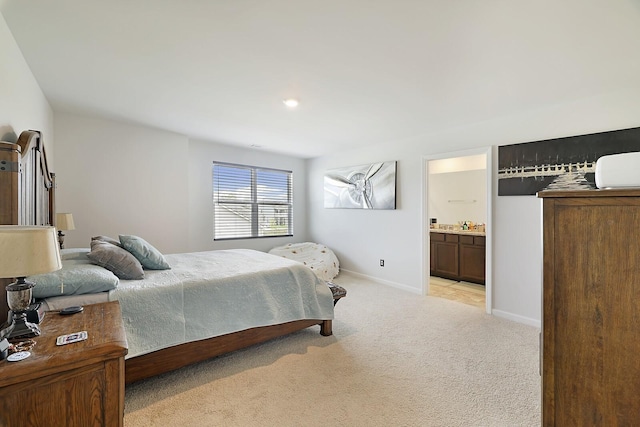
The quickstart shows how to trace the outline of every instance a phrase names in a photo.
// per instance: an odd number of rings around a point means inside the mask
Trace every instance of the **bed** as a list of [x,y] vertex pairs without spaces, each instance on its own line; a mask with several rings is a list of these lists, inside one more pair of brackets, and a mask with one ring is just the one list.
[[[83,301],[119,300],[130,350],[125,362],[125,381],[129,383],[176,369],[190,364],[256,344],[319,324],[321,335],[332,335],[333,298],[328,286],[310,270],[297,262],[249,249],[164,255],[171,269],[146,271],[144,280],[120,280],[114,290],[97,292]],[[55,175],[48,170],[42,137],[38,131],[26,131],[21,134],[16,144],[2,142],[0,146],[0,185],[2,199],[12,201],[0,207],[0,219],[3,224],[55,225]],[[70,304],[70,300],[46,300],[53,310]],[[74,262],[83,263],[81,248],[72,256]],[[6,301],[0,301],[2,316],[6,318]],[[68,258],[62,264],[73,263]],[[250,305],[249,300],[259,303]]]

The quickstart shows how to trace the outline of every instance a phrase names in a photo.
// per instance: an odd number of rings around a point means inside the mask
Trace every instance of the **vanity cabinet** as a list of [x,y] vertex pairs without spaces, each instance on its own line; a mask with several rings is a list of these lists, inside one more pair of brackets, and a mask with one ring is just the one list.
[[637,358],[640,353],[640,221],[640,190],[594,190],[590,191],[545,191],[538,194],[543,200],[543,303],[541,343],[542,371],[542,426],[637,426],[640,419],[640,365]]
[[458,247],[459,237],[457,234],[431,233],[430,245],[431,253],[431,274],[436,276],[454,279],[458,277],[459,273],[459,251]]
[[485,282],[485,242],[486,238],[482,236],[460,235],[459,251],[460,251],[459,260],[460,258],[459,274],[460,280],[484,284]]
[[462,280],[481,284],[485,284],[485,237],[481,236],[450,233],[430,232],[430,274],[434,276],[442,277],[458,281]]

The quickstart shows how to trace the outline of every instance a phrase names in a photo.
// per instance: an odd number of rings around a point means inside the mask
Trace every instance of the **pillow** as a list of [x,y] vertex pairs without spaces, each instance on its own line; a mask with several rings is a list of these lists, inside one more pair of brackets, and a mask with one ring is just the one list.
[[71,248],[67,249],[61,249],[60,252],[61,256],[61,260],[78,260],[89,261],[86,255],[90,252],[90,248]]
[[95,236],[91,238],[91,242],[92,241],[96,240],[105,242],[110,243],[119,247],[122,247],[121,243],[117,240],[107,236],[99,235],[100,236]]
[[119,238],[122,246],[136,257],[145,268],[156,270],[163,270],[171,268],[162,254],[154,247],[143,239],[137,236],[127,235],[120,235]]
[[91,252],[87,255],[91,261],[113,272],[119,279],[144,279],[144,272],[142,266],[134,256],[126,250],[120,247],[102,240],[92,240],[91,245]]
[[45,274],[29,276],[27,280],[35,283],[36,286],[32,289],[34,298],[44,298],[65,295],[76,295],[102,292],[111,290],[116,288],[119,282],[117,277],[111,272],[101,267],[88,262],[72,261],[62,261],[62,269],[57,271]]

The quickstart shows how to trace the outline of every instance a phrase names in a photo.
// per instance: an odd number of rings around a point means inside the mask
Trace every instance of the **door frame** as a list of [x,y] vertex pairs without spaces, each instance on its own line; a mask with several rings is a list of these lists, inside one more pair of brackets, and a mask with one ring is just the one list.
[[493,173],[494,151],[493,147],[482,147],[480,148],[451,152],[423,156],[423,160],[422,164],[423,174],[422,184],[423,188],[422,197],[422,270],[422,295],[428,295],[429,288],[430,266],[429,224],[428,195],[429,161],[460,157],[464,157],[484,154],[486,162],[486,203],[487,209],[486,218],[486,239],[485,280],[485,312],[492,315],[493,299],[493,256]]

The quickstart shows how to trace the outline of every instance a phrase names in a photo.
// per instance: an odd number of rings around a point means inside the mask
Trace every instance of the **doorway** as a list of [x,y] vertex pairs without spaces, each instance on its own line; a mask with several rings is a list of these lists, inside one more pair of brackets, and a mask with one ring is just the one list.
[[492,247],[491,231],[492,171],[492,151],[490,147],[425,157],[423,165],[424,176],[423,209],[423,294],[453,299],[483,308],[487,313],[491,313],[492,303],[491,259]]

